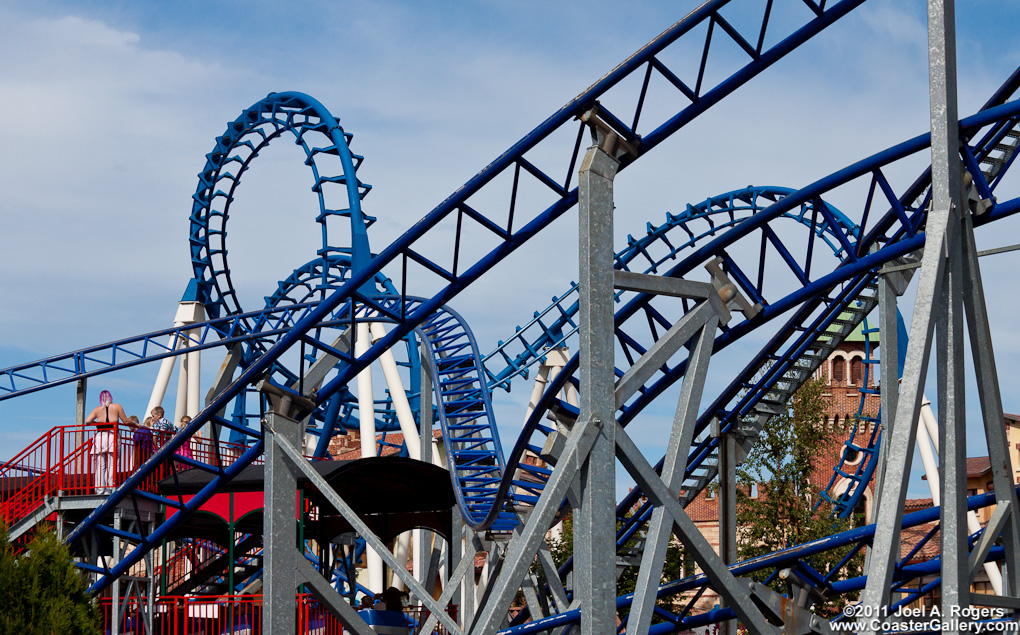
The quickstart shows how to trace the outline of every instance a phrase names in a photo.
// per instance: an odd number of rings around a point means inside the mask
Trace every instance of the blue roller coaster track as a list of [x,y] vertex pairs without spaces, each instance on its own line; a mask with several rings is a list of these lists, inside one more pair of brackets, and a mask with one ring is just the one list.
[[[385,351],[404,345],[412,378],[417,377],[417,341],[424,343],[451,475],[465,522],[473,528],[508,532],[518,521],[519,507],[533,505],[555,466],[534,466],[523,460],[528,452],[539,454],[553,428],[545,423],[546,415],[569,418],[572,409],[557,397],[568,383],[576,384],[576,355],[548,386],[508,456],[501,449],[489,395],[568,342],[577,326],[576,284],[483,359],[468,325],[447,303],[575,205],[578,191],[571,183],[586,125],[574,121],[592,108],[636,151],[622,159],[621,171],[772,64],[863,2],[807,3],[812,17],[776,45],[765,49],[768,10],[755,37],[744,37],[720,12],[726,1],[708,1],[617,67],[519,141],[377,255],[370,253],[362,201],[370,189],[355,176],[362,159],[349,151],[350,136],[319,102],[299,93],[272,93],[232,122],[207,158],[193,202],[190,237],[195,279],[211,320],[86,349],[0,371],[0,400],[173,355],[181,338],[201,349],[242,344],[241,374],[67,537],[70,542],[114,535],[138,546],[116,565],[88,567],[99,576],[92,591],[103,589],[167,537],[263,451],[262,434],[244,403],[244,394],[265,378],[292,393],[301,382],[305,360],[334,358],[333,375],[312,393],[319,436],[327,440],[339,426],[352,425],[353,403],[346,385]],[[874,309],[876,270],[916,253],[923,246],[930,174],[926,172],[904,191],[896,192],[885,172],[893,163],[927,150],[930,135],[921,135],[858,162],[798,190],[764,187],[736,190],[690,206],[634,238],[616,256],[617,269],[691,278],[708,262],[716,262],[761,312],[721,329],[713,343],[716,353],[769,324],[769,340],[701,414],[680,491],[686,504],[716,476],[717,438],[707,433],[714,418],[723,431],[759,428],[815,370],[831,349]],[[304,151],[318,198],[322,243],[317,259],[297,268],[267,299],[263,310],[244,312],[230,277],[226,244],[228,212],[243,174],[265,145],[288,132]],[[960,121],[961,153],[977,192],[989,207],[974,223],[986,224],[1020,211],[1020,199],[997,201],[993,195],[1015,156],[1020,101],[1010,101],[1020,81],[1018,72],[973,116]],[[670,304],[648,294],[623,292],[617,296],[616,348],[631,364],[694,306]],[[211,473],[213,480],[190,499],[149,493],[139,487],[155,468],[171,459]],[[208,423],[228,429],[248,450],[210,465],[173,455]],[[735,566],[738,573],[789,566],[816,550],[851,546],[854,553],[870,541],[867,526]],[[145,536],[111,527],[107,521],[115,506],[142,499],[155,502],[177,512]],[[709,30],[696,79],[684,81],[658,57],[665,48],[706,23]],[[689,104],[642,135],[637,132],[651,76],[663,77]],[[662,366],[616,414],[625,426],[686,373],[686,358]],[[750,57],[746,65],[714,86],[705,85],[713,33],[731,40]],[[577,129],[576,142],[562,157],[565,177],[561,182],[529,160],[528,154],[559,130]],[[633,539],[650,517],[651,505],[636,488],[618,504],[618,546]],[[512,174],[514,185],[505,218],[476,209],[468,201],[503,174]],[[330,338],[366,319],[393,327],[360,356]],[[823,200],[834,189],[857,179],[870,180],[857,224]],[[630,76],[642,78],[632,117],[622,118],[598,102]],[[547,207],[528,210],[516,197],[523,178],[543,188]],[[861,579],[835,580],[839,567],[823,576],[807,569],[835,595],[860,588]],[[670,618],[672,628],[728,618],[727,609],[691,617],[688,608]],[[660,595],[707,588],[707,579],[695,577],[663,585]],[[349,247],[327,233],[327,223],[338,217],[350,219]],[[424,276],[440,281],[438,292],[424,298],[412,295],[412,282]],[[468,257],[465,242],[478,234],[497,245],[480,257]],[[523,633],[577,620],[568,612],[513,630]],[[933,570],[931,562],[898,573],[897,586]],[[834,501],[838,514],[853,506],[856,486]],[[932,521],[931,511],[905,517],[905,525]],[[853,448],[873,454],[878,435]],[[425,256],[437,247],[450,258],[439,263]],[[452,238],[439,228],[444,219],[457,222]],[[394,421],[388,404],[381,405],[383,424]],[[283,364],[299,349],[299,370]],[[392,280],[382,273],[387,266],[400,271]],[[867,473],[858,472],[855,483],[867,483]],[[235,416],[221,414],[235,401]],[[991,502],[976,496],[973,507]],[[341,191],[346,203],[330,201]],[[424,387],[411,385],[412,398]]]
[[[220,468],[213,482],[195,496],[170,521],[148,536],[137,536],[141,548],[102,577],[94,588],[102,588],[143,552],[185,518],[252,460],[262,448],[258,433],[216,415],[246,386],[261,378],[290,347],[301,343],[341,360],[347,366],[317,392],[317,406],[347,383],[364,367],[412,331],[461,290],[575,204],[578,190],[569,187],[585,126],[577,123],[577,139],[568,156],[563,185],[538,168],[524,156],[544,139],[593,107],[599,98],[630,75],[644,73],[645,78],[630,127],[604,107],[599,113],[638,147],[636,156],[624,162],[623,168],[796,47],[861,3],[845,0],[826,8],[816,6],[813,17],[796,31],[767,50],[763,49],[769,14],[763,17],[757,47],[750,45],[719,12],[726,2],[708,2],[666,31],[536,128],[398,239],[354,274],[345,285],[325,298],[198,415],[186,429],[158,454],[170,453],[209,421],[244,433],[254,440],[251,449],[231,464]],[[749,54],[750,63],[712,88],[704,85],[705,67],[711,51],[708,37],[693,90],[655,56],[700,24],[708,24],[710,35],[717,26]],[[515,207],[517,188],[511,194],[511,213],[505,224],[489,219],[466,202],[470,197],[508,168],[513,171],[515,183],[528,175],[552,194],[553,204],[522,224],[520,210]],[[394,320],[396,327],[358,358],[309,336],[312,327],[337,310],[350,316],[351,324],[359,311],[369,310]],[[400,295],[404,298],[409,268],[418,267],[446,281],[442,291],[410,311],[403,301],[394,313],[374,300],[366,285],[386,264],[402,264]],[[637,125],[642,113],[643,98],[653,71],[664,77],[691,103],[638,140]],[[459,227],[448,253],[452,255],[452,267],[446,268],[421,256],[422,245],[446,244],[444,238],[429,233],[442,219],[455,214]],[[101,519],[126,496],[136,494],[144,469],[133,477],[68,537],[74,541],[93,531],[105,532]],[[470,226],[493,233],[501,242],[486,255],[470,264],[461,260],[461,234]],[[344,182],[349,192],[357,187],[351,177]],[[223,154],[213,154],[211,161],[223,161]],[[488,522],[499,514],[491,507]]]

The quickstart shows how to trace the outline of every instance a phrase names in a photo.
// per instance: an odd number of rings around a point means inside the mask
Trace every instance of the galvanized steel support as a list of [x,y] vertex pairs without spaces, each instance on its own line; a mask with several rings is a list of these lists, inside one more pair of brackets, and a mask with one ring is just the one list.
[[938,410],[940,445],[940,480],[942,497],[940,518],[942,597],[942,611],[949,616],[951,608],[969,606],[968,534],[966,524],[966,446],[963,301],[962,255],[960,239],[962,213],[962,163],[959,156],[959,140],[956,75],[954,0],[928,0],[928,16],[932,151],[932,209],[929,218],[945,224],[944,235],[940,244],[926,243],[925,255],[945,260],[941,285],[934,288],[936,299]]
[[872,511],[872,519],[876,518],[880,507],[886,463],[897,405],[901,361],[899,357],[899,329],[897,309],[897,298],[905,292],[906,280],[901,272],[881,273],[878,282],[879,304],[879,333],[881,346],[880,384],[883,389],[880,393],[880,406],[883,429],[881,433],[879,454],[880,462],[875,471],[874,501]]
[[[120,614],[121,594],[121,578],[117,577],[113,582],[111,586],[111,635],[119,635],[121,621],[119,618]],[[111,534],[112,548],[112,559],[114,564],[118,563],[121,559],[121,537],[116,534]],[[113,526],[115,530],[120,531],[122,530],[121,524],[123,516],[123,510],[119,507],[114,510],[113,519]]]
[[275,410],[278,406],[274,403],[274,410],[267,413],[265,424],[265,449],[264,530],[264,602],[263,625],[265,632],[276,633],[295,633],[297,627],[294,608],[295,596],[298,582],[295,573],[295,558],[304,558],[297,548],[296,512],[297,508],[297,484],[296,477],[279,448],[281,440],[299,444],[300,432],[297,421]]
[[[474,572],[474,558],[461,557],[457,561],[456,567],[450,573],[446,584],[440,597],[437,602],[439,606],[447,607],[454,598],[458,590],[467,576],[469,569],[473,578]],[[439,621],[439,615],[433,611],[428,617],[420,630],[421,633],[430,633],[434,631]]]
[[[890,590],[895,564],[898,559],[898,535],[903,513],[903,502],[906,491],[916,436],[916,422],[919,415],[937,315],[936,301],[941,295],[945,274],[944,248],[950,213],[948,196],[935,198],[927,218],[924,257],[920,268],[917,292],[896,411],[885,415],[894,419],[884,462],[884,472],[881,495],[877,502],[876,533],[869,565],[868,581],[861,599],[869,614],[876,615],[889,604]],[[949,174],[948,159],[937,161],[936,156],[945,155],[948,142],[944,137],[937,145],[935,138],[936,116],[946,118],[945,103],[937,103],[938,98],[933,94],[932,113],[933,122],[932,147],[933,160],[932,175],[933,187],[940,179],[948,184]],[[936,84],[936,70],[933,63],[932,86]],[[945,0],[929,0],[929,6],[940,4]],[[944,149],[941,154],[935,149],[940,146]],[[948,193],[947,184],[940,188]],[[867,634],[875,631],[864,629]]]
[[[481,635],[490,635],[496,632],[505,616],[506,612],[544,539],[547,531],[556,515],[569,488],[586,460],[590,460],[590,451],[598,437],[602,422],[594,419],[585,419],[577,422],[570,431],[566,445],[557,463],[557,467],[544,488],[540,497],[523,532],[510,541],[507,547],[504,567],[494,582],[492,591],[479,611],[470,632]],[[616,562],[610,558],[610,567],[607,571],[615,589],[615,578],[611,575]],[[615,559],[615,540],[614,546],[607,551]],[[615,594],[609,607],[615,607]],[[585,608],[582,600],[582,613]]]
[[[737,440],[735,433],[719,433],[719,485],[718,508],[719,536],[719,553],[726,566],[737,563],[736,496]],[[737,635],[736,623],[730,621],[720,623],[719,635]],[[720,596],[720,607],[728,606],[724,598]]]
[[[304,583],[311,594],[323,603],[325,607],[345,625],[345,632],[349,632],[355,635],[373,635],[374,631],[361,617],[358,613],[329,583],[302,554],[298,553],[298,557],[295,564],[296,572],[296,579]],[[265,633],[276,632],[264,629]],[[290,612],[295,613],[293,605]]]
[[[990,337],[973,239],[970,211],[965,206],[956,96],[954,0],[928,0],[932,145],[932,201],[925,227],[925,246],[899,395],[895,396],[895,340],[884,339],[895,332],[895,290],[887,279],[882,287],[883,369],[883,416],[893,424],[885,436],[882,478],[876,500],[876,530],[868,568],[868,580],[862,599],[865,615],[880,615],[890,603],[890,586],[899,556],[899,533],[918,420],[933,339],[937,335],[936,373],[938,384],[941,505],[940,511],[942,612],[971,605],[970,582],[984,545],[970,558],[966,519],[966,434],[964,388],[964,315],[966,311],[989,449],[1000,506],[993,528],[1003,527],[1003,540],[1009,546],[1006,561],[1008,576],[1014,576],[1020,548],[1013,511],[1016,504]],[[863,633],[877,632],[874,621],[859,624]],[[1016,593],[1016,584],[1009,580],[1006,593]],[[997,605],[1010,605],[1010,599],[1003,598]]]
[[[1020,527],[1015,511],[1018,503],[1013,478],[1015,467],[1011,463],[1000,389],[977,252],[973,234],[972,217],[967,214],[963,220],[962,245],[963,258],[964,302],[981,408],[997,505],[996,515],[1000,507],[1005,509],[1002,530],[999,540],[1005,549],[1003,595],[1014,596],[1020,593]],[[985,532],[991,532],[994,516]],[[1016,612],[1013,619],[1020,619],[1020,612]]]
[[597,427],[593,445],[580,470],[581,498],[579,508],[574,510],[574,592],[581,605],[581,635],[603,635],[616,629],[615,532],[615,452],[614,295],[613,181],[620,162],[598,146],[591,146],[581,162],[579,186],[579,392],[580,421],[600,421],[606,424]]
[[[686,468],[686,463],[694,437],[694,431],[715,335],[719,320],[718,316],[712,314],[702,328],[690,355],[687,369],[675,414],[662,472],[663,481],[671,491],[675,491],[682,481]],[[628,620],[628,632],[645,633],[649,628],[663,565],[672,531],[672,522],[663,507],[657,507],[653,511],[645,539],[645,546],[638,574],[634,600]]]
[[760,635],[774,634],[779,635],[780,631],[768,622],[751,599],[755,582],[736,578],[728,569],[725,564],[681,506],[675,494],[662,481],[623,428],[617,422],[616,447],[617,457],[653,503],[663,508],[670,517],[675,534],[705,573],[714,588],[727,602],[750,632]]
[[[424,604],[426,609],[437,615],[449,634],[458,635],[463,632],[454,621],[432,597],[431,592],[426,590],[405,568],[400,565],[392,553],[383,542],[310,464],[304,457],[291,440],[282,436],[274,436],[272,440],[280,455],[294,472],[302,474],[309,482],[336,510],[366,542],[366,548],[372,548],[378,553],[385,564],[390,567],[394,575],[401,580],[415,597]],[[287,550],[291,558],[304,557],[297,549]],[[266,537],[276,539],[276,535],[269,535],[267,526]],[[292,586],[290,601],[292,605],[294,601]],[[295,580],[295,586],[306,580]],[[269,483],[267,482],[267,496],[269,491]],[[272,632],[291,632],[273,630]],[[267,438],[267,456],[269,446]],[[267,566],[266,575],[270,573]]]

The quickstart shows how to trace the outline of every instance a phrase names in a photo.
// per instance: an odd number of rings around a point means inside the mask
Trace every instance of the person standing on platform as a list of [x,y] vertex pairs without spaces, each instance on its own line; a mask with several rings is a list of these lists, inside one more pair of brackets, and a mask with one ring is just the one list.
[[112,493],[116,484],[116,464],[115,455],[117,447],[117,423],[122,422],[127,423],[127,418],[121,405],[113,402],[112,394],[105,390],[100,393],[100,405],[93,410],[84,420],[85,424],[95,423],[97,431],[90,454],[96,457],[95,462],[94,482],[96,494],[105,495]]
[[157,406],[151,410],[151,427],[157,434],[158,445],[160,446],[176,433],[176,428],[164,415],[164,408]]
[[[175,452],[179,456],[189,459],[193,458],[191,446],[191,439],[187,439],[183,443]],[[192,418],[187,415],[183,415],[179,423],[178,432],[184,429],[191,422]],[[179,467],[179,471],[184,471],[191,468],[191,465],[184,462],[178,462]]]
[[[164,409],[160,406],[156,406],[151,411],[150,415],[151,422],[150,426],[154,433],[155,449],[161,448],[176,432],[176,428],[164,415]],[[172,466],[169,460],[161,465],[156,478],[156,482],[168,475]]]
[[138,424],[138,418],[133,416],[129,419],[134,422],[134,430],[132,438],[134,450],[133,457],[133,469],[138,469],[154,452],[153,436],[150,428],[151,422],[151,417],[147,417],[142,424]]

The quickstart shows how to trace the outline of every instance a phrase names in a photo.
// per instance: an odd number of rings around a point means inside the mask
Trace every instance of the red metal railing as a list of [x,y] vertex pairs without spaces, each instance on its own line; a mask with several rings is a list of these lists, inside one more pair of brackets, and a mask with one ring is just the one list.
[[[112,430],[115,441],[112,445],[112,473],[96,482],[100,456],[95,452],[97,435],[105,431],[95,425],[54,427],[0,467],[0,516],[10,527],[40,507],[48,497],[56,495],[78,496],[96,494],[97,486],[118,487],[155,451],[172,437],[169,433],[152,430],[150,448],[136,445],[135,428],[120,423]],[[243,446],[196,437],[189,442],[191,459],[213,465],[217,465],[217,450],[221,464],[228,464],[245,450]],[[165,462],[142,483],[141,489],[155,492],[159,481],[170,473],[171,465]],[[188,468],[183,462],[176,462],[178,471]]]
[[[152,635],[219,635],[223,634],[262,635],[262,595],[245,595],[220,597],[164,597],[155,602],[152,617]],[[342,623],[313,597],[307,594],[297,594],[297,618],[299,634],[329,635],[343,635]],[[124,635],[148,635],[143,619],[145,598],[122,598],[123,617],[119,631]],[[99,599],[104,632],[111,632],[112,598],[105,597]],[[420,609],[409,608],[403,612],[408,616],[409,632],[413,632],[413,625],[422,623]],[[450,605],[448,612],[455,620],[457,616],[457,605]],[[444,633],[441,626],[435,633]]]
[[193,573],[202,569],[213,562],[228,551],[221,546],[208,540],[190,539],[177,543],[177,549],[167,561],[165,567],[161,565],[156,567],[156,579],[161,579],[164,568],[166,572],[166,589],[173,589],[183,582]]

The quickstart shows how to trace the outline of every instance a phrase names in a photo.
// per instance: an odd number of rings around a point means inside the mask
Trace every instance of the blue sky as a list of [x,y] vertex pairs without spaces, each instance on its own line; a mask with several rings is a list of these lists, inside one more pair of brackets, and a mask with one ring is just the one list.
[[[6,300],[0,308],[0,367],[167,327],[191,273],[187,247],[187,221],[198,172],[217,134],[244,108],[272,91],[298,90],[318,98],[355,136],[352,149],[367,157],[360,176],[374,187],[364,207],[380,219],[369,235],[378,251],[534,126],[696,5],[692,3],[522,2],[307,2],[294,9],[268,2],[13,2],[0,6],[0,216],[7,239],[0,257]],[[617,180],[617,232],[620,239],[686,204],[748,184],[800,186],[928,128],[925,18],[923,1],[871,0],[662,145]],[[253,170],[242,201],[247,207],[231,228],[231,255],[236,280],[252,303],[275,287],[275,282],[311,257],[316,235],[304,169],[293,148],[270,152]],[[527,250],[455,302],[487,350],[576,278],[574,217],[570,214]],[[959,3],[960,114],[970,114],[1020,62],[1020,1],[971,0]],[[73,420],[73,389],[60,389],[0,403],[0,456],[10,456],[46,428]],[[1020,347],[1014,323],[1018,308],[1013,293],[994,293],[990,301],[1007,410],[1020,411],[1014,396]],[[90,383],[110,387],[131,413],[142,410],[156,372],[154,367]],[[528,386],[497,396],[505,445],[511,445]],[[1010,288],[1020,255],[988,258],[986,289]],[[652,455],[672,408],[650,413],[642,439]],[[1017,242],[1014,222],[980,234],[981,248]],[[776,1],[776,23],[798,20],[806,9],[800,0]],[[733,369],[720,361],[710,373],[709,390],[722,388]],[[757,4],[748,0],[731,3],[734,21]],[[850,213],[852,196],[833,203]]]

